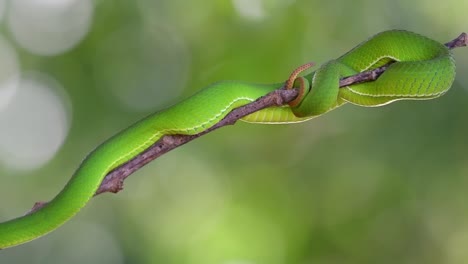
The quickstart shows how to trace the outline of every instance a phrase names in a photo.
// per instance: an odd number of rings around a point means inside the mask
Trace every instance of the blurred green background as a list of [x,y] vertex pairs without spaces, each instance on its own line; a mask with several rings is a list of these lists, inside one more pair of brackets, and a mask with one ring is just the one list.
[[[106,194],[93,199],[75,218],[47,236],[21,246],[0,251],[0,263],[113,263],[217,264],[460,263],[468,263],[468,107],[468,49],[456,49],[458,76],[451,91],[439,99],[420,102],[408,101],[370,109],[347,105],[324,116],[302,124],[282,126],[254,125],[242,123],[216,131],[169,153],[134,174],[126,181],[124,191],[116,195]],[[213,82],[226,79],[268,83],[283,81],[296,66],[309,61],[320,63],[337,57],[375,33],[392,28],[408,29],[446,43],[468,29],[467,19],[468,1],[446,0],[387,1],[382,0],[332,1],[280,0],[175,1],[171,0],[138,1],[82,0],[0,0],[0,222],[22,215],[37,201],[48,200],[58,193],[88,152],[114,133],[152,112],[177,102]]]

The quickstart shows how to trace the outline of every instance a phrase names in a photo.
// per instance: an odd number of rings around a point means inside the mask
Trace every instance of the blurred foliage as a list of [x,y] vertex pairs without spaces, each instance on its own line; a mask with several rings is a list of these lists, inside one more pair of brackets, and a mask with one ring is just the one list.
[[[456,49],[458,77],[451,91],[440,99],[420,102],[398,102],[385,107],[370,109],[347,105],[324,116],[302,124],[283,126],[265,126],[240,123],[203,137],[160,158],[130,177],[122,193],[97,197],[69,223],[47,236],[27,244],[0,252],[0,263],[147,263],[186,264],[365,263],[468,263],[468,211],[466,207],[468,180],[467,122],[468,80],[468,50]],[[433,0],[401,1],[370,0],[348,1],[267,0],[243,1],[119,1],[95,0],[92,26],[85,38],[70,51],[56,56],[39,56],[17,47],[22,69],[40,71],[59,81],[72,101],[71,128],[63,146],[51,161],[36,170],[18,171],[0,167],[0,218],[4,220],[23,214],[35,201],[50,199],[60,190],[86,154],[106,138],[146,115],[176,102],[215,81],[228,79],[270,83],[284,80],[294,67],[308,61],[321,63],[338,56],[375,33],[392,28],[408,29],[447,43],[466,29],[467,2],[452,0],[441,2]],[[1,32],[14,43],[4,21]]]

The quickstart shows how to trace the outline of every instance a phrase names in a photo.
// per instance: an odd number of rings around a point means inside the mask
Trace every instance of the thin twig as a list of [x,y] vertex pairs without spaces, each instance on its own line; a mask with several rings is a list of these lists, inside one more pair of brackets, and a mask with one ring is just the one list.
[[[116,193],[123,189],[123,182],[128,176],[153,160],[175,148],[176,148],[210,132],[222,127],[233,124],[242,117],[268,107],[284,105],[295,99],[298,94],[297,90],[286,90],[279,86],[278,89],[266,95],[251,103],[233,110],[222,120],[210,128],[196,135],[170,135],[164,136],[150,147],[129,161],[108,173],[102,182],[95,195],[98,195],[105,192],[109,192]],[[376,80],[388,68],[388,64],[381,67],[340,79],[340,87],[345,87],[354,84],[372,81]],[[466,46],[468,45],[468,37],[466,33],[462,33],[459,37],[445,44],[450,49]],[[37,203],[30,212],[36,211],[46,203]]]
[[[280,88],[268,94],[251,103],[235,109],[231,112],[222,120],[212,127],[196,135],[173,135],[165,136],[149,148],[128,162],[115,169],[106,176],[96,194],[97,195],[104,192],[119,192],[123,187],[123,181],[131,174],[151,161],[173,149],[221,127],[234,124],[239,119],[247,115],[265,108],[284,105],[293,100],[298,94],[296,90],[286,90]],[[346,77],[340,80],[340,87],[343,87],[358,83],[374,81],[388,68],[388,64],[370,71],[366,71],[352,76]],[[468,42],[468,38],[466,33],[462,33],[459,37],[445,44],[448,48],[453,49],[459,47],[467,46]]]

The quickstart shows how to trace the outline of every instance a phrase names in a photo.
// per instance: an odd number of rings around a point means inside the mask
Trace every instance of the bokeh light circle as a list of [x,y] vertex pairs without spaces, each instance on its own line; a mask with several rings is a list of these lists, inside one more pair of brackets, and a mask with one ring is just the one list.
[[31,243],[24,244],[19,247],[10,248],[1,252],[0,257],[0,263],[24,263],[33,264],[56,263],[78,264],[85,263],[114,264],[120,264],[124,263],[124,257],[121,249],[115,237],[106,226],[82,221],[73,221],[73,224],[65,225],[46,236]]
[[284,10],[288,6],[295,2],[295,0],[232,0],[232,4],[235,11],[242,17],[246,19],[253,20],[261,20],[273,14],[278,10]]
[[0,36],[0,74],[0,113],[10,102],[16,91],[19,75],[19,64],[16,52],[4,38]]
[[141,111],[167,106],[168,102],[180,95],[182,91],[186,88],[189,69],[190,54],[183,40],[177,32],[162,24],[158,24],[145,32],[141,25],[130,25],[110,34],[97,50],[95,65],[95,75],[98,82],[97,86],[103,88],[104,93],[115,98],[130,109]]
[[[66,247],[63,246],[59,247],[63,250],[54,250],[52,254],[54,259],[59,263],[75,264],[88,263],[113,264],[119,264],[124,263],[124,260],[121,249],[115,238],[110,231],[105,226],[92,223],[80,222],[75,222],[73,227],[68,226],[60,233],[54,233],[57,242],[60,242],[73,240],[73,244],[69,243]],[[55,249],[59,246],[55,242]],[[83,230],[78,233],[77,230]]]
[[2,22],[4,15],[6,7],[6,0],[0,0],[0,22]]
[[18,88],[7,107],[0,114],[0,162],[10,168],[18,170],[30,170],[41,166],[51,159],[63,143],[68,133],[70,123],[70,104],[68,98],[63,90],[57,82],[44,74],[34,73],[29,73],[22,76],[18,84]]
[[16,0],[12,2],[9,10],[7,19],[9,28],[14,38],[19,45],[30,52],[39,55],[56,55],[69,50],[78,44],[83,38],[89,30],[91,23],[94,5],[91,0]]

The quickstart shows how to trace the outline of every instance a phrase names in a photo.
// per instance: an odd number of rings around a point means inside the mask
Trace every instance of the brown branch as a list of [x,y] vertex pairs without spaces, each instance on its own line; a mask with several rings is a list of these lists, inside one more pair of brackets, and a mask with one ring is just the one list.
[[128,162],[115,169],[106,176],[96,193],[96,195],[105,192],[111,192],[115,193],[119,191],[123,188],[123,182],[129,175],[153,160],[171,150],[221,127],[234,124],[239,119],[247,115],[265,108],[273,106],[280,106],[294,99],[298,94],[297,89],[290,90],[278,89],[266,95],[251,103],[235,109],[230,112],[227,116],[215,125],[200,133],[195,135],[169,135],[163,137],[146,150]]
[[[278,86],[278,89],[260,98],[256,101],[233,110],[222,120],[210,128],[196,135],[169,135],[163,137],[146,150],[124,164],[112,171],[105,177],[95,195],[98,195],[105,192],[109,192],[116,193],[123,189],[123,182],[128,176],[153,160],[175,148],[176,148],[210,132],[227,125],[232,125],[241,118],[247,115],[268,107],[284,105],[295,99],[298,94],[297,90],[285,90]],[[354,84],[365,82],[374,81],[388,68],[389,64],[383,66],[370,71],[366,71],[355,75],[340,79],[340,87],[345,87]],[[468,45],[468,38],[466,33],[462,33],[459,37],[445,44],[450,49],[466,46]],[[31,212],[36,211],[46,203],[36,203]]]
[[[156,158],[175,148],[191,141],[214,130],[227,125],[231,125],[241,118],[247,115],[265,108],[284,105],[293,100],[297,95],[297,90],[286,90],[280,88],[272,92],[247,105],[235,109],[231,112],[222,120],[212,127],[196,135],[175,135],[165,136],[145,151],[137,156],[133,159],[117,168],[106,176],[96,194],[97,195],[104,192],[119,192],[123,187],[123,182],[129,175]],[[372,81],[376,80],[389,66],[385,65],[376,69],[370,71],[366,71],[353,76],[346,77],[340,80],[340,87],[344,87],[353,84]],[[459,37],[445,44],[449,48],[451,49],[468,45],[468,38],[466,33],[462,33]]]

